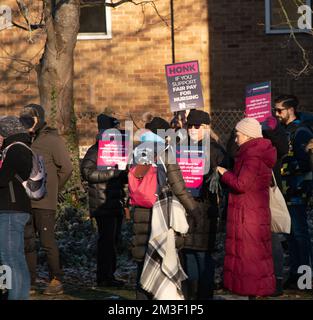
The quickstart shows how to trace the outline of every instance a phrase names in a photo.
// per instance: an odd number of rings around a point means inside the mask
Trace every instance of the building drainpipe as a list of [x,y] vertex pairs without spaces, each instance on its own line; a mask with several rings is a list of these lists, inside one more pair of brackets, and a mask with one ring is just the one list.
[[171,35],[172,53],[172,62],[174,65],[175,61],[175,41],[174,24],[174,0],[170,0],[170,4],[171,18]]

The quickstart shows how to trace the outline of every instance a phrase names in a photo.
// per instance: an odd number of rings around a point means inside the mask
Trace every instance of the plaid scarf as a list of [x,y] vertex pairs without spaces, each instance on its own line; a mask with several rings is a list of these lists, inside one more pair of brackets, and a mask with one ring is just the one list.
[[181,266],[175,244],[175,232],[187,233],[188,229],[188,225],[186,220],[185,211],[180,202],[176,199],[168,192],[161,195],[158,200],[153,206],[151,228],[151,233],[145,259],[143,270],[140,281],[143,289],[149,292],[153,295],[155,300],[184,300],[181,287],[181,282],[188,278]]

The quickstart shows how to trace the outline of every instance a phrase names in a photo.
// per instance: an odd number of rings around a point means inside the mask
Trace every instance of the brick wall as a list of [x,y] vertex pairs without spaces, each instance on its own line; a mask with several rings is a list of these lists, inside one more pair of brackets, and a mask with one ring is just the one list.
[[[138,122],[144,112],[151,110],[159,115],[170,118],[164,65],[172,62],[170,19],[170,0],[155,0],[156,5],[161,16],[165,18],[168,25],[161,20],[151,6],[146,6],[143,14],[140,6],[126,4],[112,10],[112,39],[106,40],[81,40],[77,42],[75,53],[75,108],[78,119],[78,126],[81,145],[92,144],[96,131],[95,115],[108,107],[113,108],[119,118],[129,119],[129,112]],[[174,1],[175,18],[176,62],[191,60],[199,60],[206,107],[209,101],[208,84],[208,37],[207,14],[207,0],[180,0]],[[32,101],[39,102],[36,81],[36,74],[33,69],[29,74],[18,73],[13,70],[22,67],[12,60],[0,60],[0,67],[0,114],[17,113],[20,107]],[[5,49],[0,54],[5,57],[29,60],[36,64],[41,54],[45,37],[41,32],[34,32],[34,43],[29,42],[28,33],[14,28],[0,32],[1,49]],[[7,4],[16,9],[15,0],[3,0],[0,4]],[[11,55],[7,56],[8,51]]]
[[[283,92],[289,92],[298,95],[304,108],[308,109],[313,106],[311,93],[313,84],[312,75],[306,75],[297,80],[288,74],[287,68],[301,67],[301,53],[287,35],[266,35],[264,29],[264,1],[260,0],[207,0],[174,0],[176,62],[191,60],[199,60],[205,105],[207,110],[232,109],[244,108],[244,87],[250,83],[271,80],[273,84],[273,95]],[[112,10],[112,40],[98,40],[78,41],[75,53],[75,108],[78,118],[80,145],[89,145],[93,142],[96,131],[95,115],[108,107],[112,108],[120,119],[129,119],[131,114],[138,123],[144,111],[152,110],[157,114],[170,119],[166,81],[164,71],[164,65],[172,62],[171,41],[171,30],[156,14],[150,6],[146,6],[144,16],[140,7],[127,4]],[[30,102],[39,102],[35,71],[33,67],[38,61],[43,50],[45,37],[42,32],[34,32],[31,39],[28,33],[14,28],[0,32],[0,114],[17,114],[20,107]],[[170,26],[170,0],[155,0],[159,11]],[[312,48],[313,38],[308,35],[299,35],[299,41],[307,48]],[[1,4],[7,4],[16,9],[15,0],[1,0]],[[24,60],[30,60],[32,64],[26,64]],[[33,1],[34,6],[41,2]]]
[[[244,93],[246,84],[272,80],[273,96],[283,93],[291,93],[298,96],[304,109],[313,109],[313,97],[312,93],[313,81],[313,74],[305,75],[297,80],[287,72],[289,68],[302,69],[301,51],[296,46],[294,41],[287,35],[265,35],[265,5],[263,0],[237,0],[233,1],[223,0],[208,0],[209,9],[210,51],[210,82],[211,110],[244,108]],[[300,34],[296,36],[303,47],[311,51],[311,60],[313,39],[312,35]]]

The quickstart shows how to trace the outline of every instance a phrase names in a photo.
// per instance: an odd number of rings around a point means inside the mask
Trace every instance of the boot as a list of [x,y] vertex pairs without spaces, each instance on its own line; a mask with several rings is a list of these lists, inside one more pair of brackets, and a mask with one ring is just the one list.
[[187,279],[187,295],[186,300],[197,300],[198,285],[198,281],[196,280],[188,281]]
[[271,295],[269,296],[274,297],[278,297],[283,295],[283,279],[281,278],[276,278],[276,288],[275,292]]
[[58,295],[63,294],[63,287],[62,282],[55,278],[53,279],[52,279],[48,286],[44,291],[43,294],[46,295]]

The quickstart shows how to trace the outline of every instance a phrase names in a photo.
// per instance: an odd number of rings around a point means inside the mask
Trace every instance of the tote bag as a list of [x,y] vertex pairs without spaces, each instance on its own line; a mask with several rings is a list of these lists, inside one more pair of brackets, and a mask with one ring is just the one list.
[[275,233],[283,233],[290,234],[291,228],[291,221],[289,212],[284,198],[279,188],[278,188],[276,180],[274,175],[272,171],[274,185],[270,187],[269,191],[270,199],[271,222],[271,231]]

